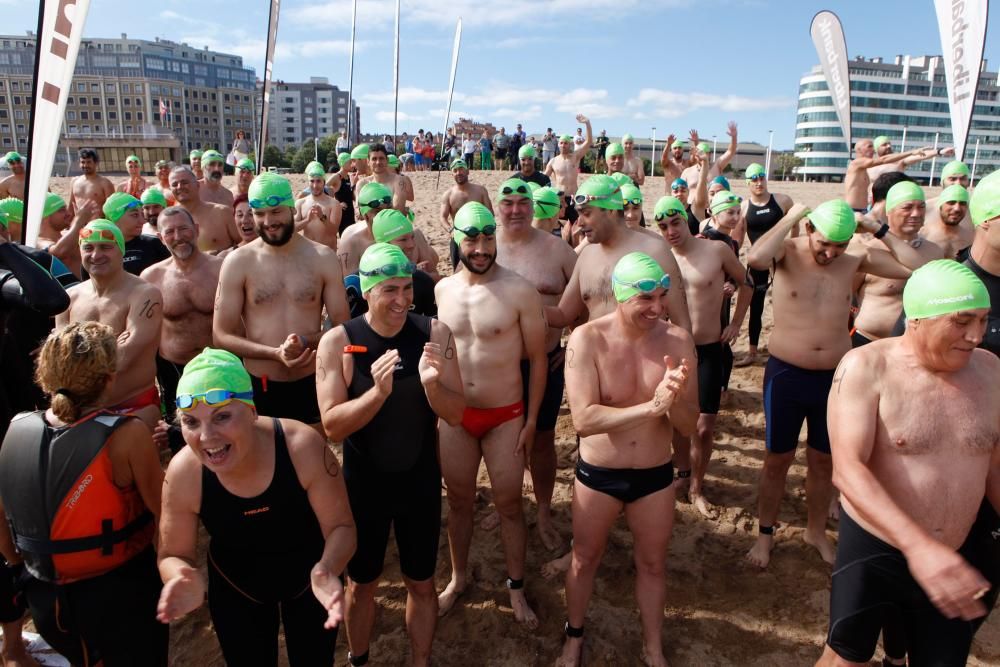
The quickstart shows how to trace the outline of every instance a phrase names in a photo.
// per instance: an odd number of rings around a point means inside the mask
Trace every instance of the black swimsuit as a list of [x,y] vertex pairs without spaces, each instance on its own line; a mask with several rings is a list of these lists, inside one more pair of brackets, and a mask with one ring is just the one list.
[[[772,193],[764,206],[757,206],[749,199],[745,219],[747,236],[752,244],[756,243],[762,236],[776,225],[784,217],[784,213]],[[769,270],[759,270],[751,268],[748,273],[754,284],[754,290],[749,311],[749,341],[751,346],[757,347],[762,327],[762,317],[770,274]]]

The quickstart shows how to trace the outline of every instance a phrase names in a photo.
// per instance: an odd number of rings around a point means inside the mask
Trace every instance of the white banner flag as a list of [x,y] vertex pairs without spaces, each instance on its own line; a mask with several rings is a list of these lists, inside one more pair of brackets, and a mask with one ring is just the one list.
[[22,236],[26,245],[34,245],[38,236],[49,182],[59,142],[65,107],[70,89],[90,0],[42,0],[38,10],[43,13],[40,19],[40,32],[36,50],[34,96],[30,126],[30,158],[26,180],[27,207]]
[[962,160],[966,148],[977,92],[987,29],[988,11],[988,0],[935,0],[944,60],[954,148],[956,159]]
[[273,64],[280,10],[280,0],[271,0],[270,7],[265,60],[265,69],[262,90],[262,101],[259,138],[256,145],[257,173],[262,173],[265,168],[263,157],[263,152],[267,145],[269,110]]
[[840,20],[833,12],[825,10],[815,15],[810,26],[810,31],[843,133],[849,156],[852,148],[850,86],[846,42]]

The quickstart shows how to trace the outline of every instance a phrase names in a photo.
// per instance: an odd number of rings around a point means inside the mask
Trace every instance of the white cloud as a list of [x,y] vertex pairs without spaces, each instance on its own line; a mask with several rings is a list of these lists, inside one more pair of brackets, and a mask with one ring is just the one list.
[[687,93],[650,88],[645,88],[640,90],[637,96],[628,100],[628,107],[651,108],[655,115],[675,118],[700,109],[714,109],[732,112],[746,112],[765,111],[790,108],[796,103],[791,98],[779,97],[756,98],[736,95],[723,95],[697,92]]
[[[249,37],[244,31],[231,31],[227,41],[219,41],[215,34],[224,34],[224,30],[214,34],[209,33],[184,35],[180,40],[197,47],[206,46],[210,49],[242,56],[248,65],[257,67],[259,76],[263,74],[262,65],[266,49],[266,38]],[[349,54],[350,44],[349,40],[340,40],[282,41],[279,36],[275,51],[275,61],[278,66],[284,61],[324,56]],[[372,44],[367,41],[358,41],[355,46],[356,53],[366,50]]]
[[526,109],[505,107],[494,110],[488,114],[492,118],[509,118],[518,121],[523,121],[540,117],[542,114],[542,107],[539,105],[533,105]]
[[[447,99],[447,90],[436,91],[413,87],[400,87],[398,102],[402,104],[423,103],[445,103]],[[392,91],[384,92],[363,94],[358,98],[362,103],[373,104],[391,103],[394,98]],[[465,98],[463,94],[456,92],[453,100],[460,101]]]
[[[425,116],[418,114],[407,113],[402,111],[398,113],[398,119],[399,123],[416,121],[425,119]],[[394,115],[392,111],[379,111],[374,114],[375,121],[392,123],[394,119]]]
[[501,82],[488,82],[485,86],[481,87],[478,93],[473,95],[468,95],[464,98],[464,102],[467,106],[498,107],[514,107],[529,103],[547,102],[552,99],[553,91],[549,89],[539,88],[532,88],[524,89]]

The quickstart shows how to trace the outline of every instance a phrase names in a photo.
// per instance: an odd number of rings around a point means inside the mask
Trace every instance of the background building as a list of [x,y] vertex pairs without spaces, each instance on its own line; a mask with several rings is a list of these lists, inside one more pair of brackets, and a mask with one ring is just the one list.
[[[326,77],[311,77],[309,83],[287,83],[283,81],[273,81],[269,103],[268,142],[284,150],[290,146],[299,147],[307,140],[347,132],[348,116],[348,92],[330,84]],[[353,140],[350,144],[355,144],[360,136],[360,110],[352,100],[350,105],[355,117],[352,127]],[[262,88],[262,82],[258,82],[258,89]]]
[[[937,134],[940,146],[951,146],[953,142],[943,59],[937,56],[896,56],[893,63],[883,62],[882,58],[859,58],[849,63],[852,112],[852,140],[886,135],[891,138],[894,151],[933,145]],[[800,80],[795,145],[795,155],[805,162],[795,172],[812,180],[842,180],[851,154],[845,142],[822,71],[818,65]],[[998,97],[997,73],[987,71],[984,63],[964,160],[972,167],[977,138],[980,142],[977,176],[985,175],[1000,167],[1000,103]],[[929,178],[932,163],[929,159],[908,169],[907,173],[921,181]],[[948,158],[939,158],[935,165],[935,179]],[[905,128],[906,134],[905,148],[901,145]]]
[[[83,145],[99,149],[106,171],[124,171],[124,165],[117,157],[135,153],[144,159],[144,171],[149,172],[157,159],[181,160],[192,149],[214,148],[228,154],[236,130],[244,130],[249,137],[255,135],[255,74],[252,68],[244,67],[242,57],[157,38],[153,41],[130,39],[123,33],[120,39],[82,39],[64,120],[55,170],[58,174],[75,167],[74,149]],[[0,35],[0,149],[30,153],[28,133],[36,39],[31,31],[25,36]]]
[[[491,122],[478,122],[471,119],[463,118],[459,118],[459,120],[452,124],[452,128],[456,136],[460,137],[464,134],[468,134],[473,138],[477,140],[482,136],[483,132],[486,132],[488,137],[492,137],[497,133],[497,129]],[[512,124],[511,132],[514,130]]]

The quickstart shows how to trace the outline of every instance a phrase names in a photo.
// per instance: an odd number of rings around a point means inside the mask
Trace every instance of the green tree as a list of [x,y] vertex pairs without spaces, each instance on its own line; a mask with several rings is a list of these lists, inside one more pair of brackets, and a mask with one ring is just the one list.
[[265,169],[269,167],[288,167],[287,163],[285,160],[284,155],[278,147],[272,144],[265,145],[263,152],[263,168]]
[[781,172],[781,180],[785,180],[787,174],[794,174],[794,169],[804,164],[803,160],[790,152],[777,154],[774,161],[775,169],[775,173]]

